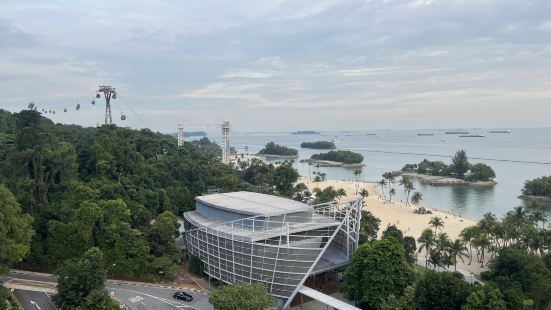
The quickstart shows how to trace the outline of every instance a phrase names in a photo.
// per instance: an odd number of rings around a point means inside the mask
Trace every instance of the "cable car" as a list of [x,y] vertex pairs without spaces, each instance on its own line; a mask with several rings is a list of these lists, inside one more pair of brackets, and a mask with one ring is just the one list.
[[98,92],[96,95],[96,98],[100,98],[100,94]]
[[123,121],[126,120],[126,117],[123,113],[121,116],[121,120]]
[[64,113],[68,112],[67,111],[67,108],[66,107],[63,109]]
[[48,112],[49,111],[44,111],[44,114],[47,114]]
[[51,112],[53,113],[51,114],[55,114],[55,110]]
[[93,105],[95,105],[95,100],[92,100],[91,103]]
[[80,104],[77,104],[76,106],[76,110],[80,110],[80,106],[81,108]]
[[115,99],[117,99],[117,95],[115,94],[113,94],[112,98]]

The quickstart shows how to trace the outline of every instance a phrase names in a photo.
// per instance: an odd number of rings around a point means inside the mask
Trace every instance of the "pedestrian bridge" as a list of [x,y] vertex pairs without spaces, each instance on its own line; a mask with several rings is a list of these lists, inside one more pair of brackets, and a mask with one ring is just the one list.
[[334,309],[343,310],[361,310],[361,309],[328,295],[308,287],[302,285],[302,288],[297,292],[318,301]]

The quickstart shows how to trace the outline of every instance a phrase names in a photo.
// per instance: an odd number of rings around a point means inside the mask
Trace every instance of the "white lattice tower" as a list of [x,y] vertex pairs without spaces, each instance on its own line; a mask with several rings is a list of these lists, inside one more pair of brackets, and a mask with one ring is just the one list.
[[230,162],[230,139],[229,141],[230,135],[230,123],[227,121],[223,121],[221,126],[222,130],[222,162],[226,164]]
[[184,128],[182,123],[179,123],[178,126],[178,130],[177,143],[178,147],[182,147],[184,144]]

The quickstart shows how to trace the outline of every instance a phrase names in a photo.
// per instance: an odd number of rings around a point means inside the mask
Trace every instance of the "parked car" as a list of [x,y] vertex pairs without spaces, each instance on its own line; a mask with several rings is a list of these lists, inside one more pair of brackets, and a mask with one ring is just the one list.
[[188,302],[192,301],[194,297],[189,294],[182,291],[181,291],[173,293],[173,298],[175,299],[182,300]]

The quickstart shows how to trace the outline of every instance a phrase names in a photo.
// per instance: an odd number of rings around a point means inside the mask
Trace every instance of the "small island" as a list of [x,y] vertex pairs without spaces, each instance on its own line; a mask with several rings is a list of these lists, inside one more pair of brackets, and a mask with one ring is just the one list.
[[184,137],[202,137],[207,136],[207,133],[203,131],[193,131],[191,132],[184,132]]
[[530,180],[526,181],[523,189],[522,190],[522,194],[519,198],[526,200],[533,201],[551,202],[551,176],[543,176],[543,177]]
[[298,151],[295,149],[290,148],[283,146],[280,145],[273,142],[270,142],[265,145],[265,147],[258,152],[258,155],[261,155],[270,158],[296,158],[298,155]]
[[291,134],[296,135],[318,135],[321,133],[317,131],[307,130],[303,130],[305,131],[296,131],[291,133]]
[[493,186],[497,184],[494,180],[496,176],[494,171],[490,166],[480,163],[474,164],[470,164],[467,156],[464,150],[459,150],[452,159],[452,163],[449,165],[441,161],[430,161],[425,159],[418,164],[406,164],[398,174],[409,176],[416,177],[432,185],[438,186],[443,185],[458,185],[481,186]]
[[334,167],[355,168],[359,168],[364,166],[363,161],[364,157],[361,154],[345,150],[339,150],[335,151],[330,151],[326,153],[321,153],[312,155],[310,159],[301,160],[301,162],[307,162],[311,164],[315,164],[321,167]]
[[335,149],[336,147],[334,142],[326,141],[316,141],[314,142],[305,142],[301,143],[301,148],[320,149]]

